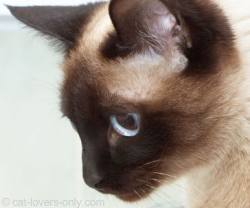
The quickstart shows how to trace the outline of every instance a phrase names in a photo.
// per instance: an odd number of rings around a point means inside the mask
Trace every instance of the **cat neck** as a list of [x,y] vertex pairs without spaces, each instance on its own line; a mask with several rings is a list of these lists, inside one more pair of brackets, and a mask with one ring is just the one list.
[[[188,177],[190,185],[188,190],[189,198],[189,204],[188,208],[213,208],[217,207],[222,208],[243,208],[250,207],[250,200],[249,196],[250,192],[250,135],[249,133],[250,125],[249,121],[245,120],[244,126],[241,128],[248,128],[243,131],[237,131],[233,141],[238,141],[237,144],[235,142],[231,149],[225,153],[217,153],[222,157],[211,162],[206,166],[195,170],[190,173]],[[242,132],[246,132],[245,136]],[[227,145],[233,145],[228,143]],[[237,133],[241,132],[241,134]]]

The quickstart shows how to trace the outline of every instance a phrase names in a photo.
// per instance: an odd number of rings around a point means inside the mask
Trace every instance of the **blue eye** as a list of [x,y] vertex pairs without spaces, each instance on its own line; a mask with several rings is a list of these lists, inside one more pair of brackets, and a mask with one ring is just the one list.
[[136,113],[128,113],[128,114],[121,116],[117,116],[113,115],[110,117],[110,121],[113,128],[117,133],[123,136],[128,137],[133,137],[137,135],[139,133],[140,129],[140,121],[141,123],[140,115]]

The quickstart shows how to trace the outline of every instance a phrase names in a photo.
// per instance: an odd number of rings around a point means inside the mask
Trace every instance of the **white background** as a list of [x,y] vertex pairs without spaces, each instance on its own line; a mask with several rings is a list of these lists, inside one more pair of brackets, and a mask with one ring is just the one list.
[[98,0],[95,0],[60,0],[1,0],[0,3],[0,15],[5,15],[9,14],[9,13],[5,7],[4,8],[4,4],[17,5],[21,6],[30,5],[76,5],[81,4],[87,2],[94,2]]

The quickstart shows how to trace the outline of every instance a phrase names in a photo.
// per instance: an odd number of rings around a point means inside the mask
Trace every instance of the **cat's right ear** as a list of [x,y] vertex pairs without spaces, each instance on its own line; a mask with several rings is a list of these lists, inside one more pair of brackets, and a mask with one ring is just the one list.
[[66,51],[73,47],[76,42],[77,38],[80,33],[84,28],[84,26],[88,21],[91,15],[96,8],[102,5],[102,3],[89,3],[91,4],[76,6],[36,6],[20,7],[10,6],[6,5],[12,14],[14,16],[20,21],[32,28],[56,40],[60,41]]

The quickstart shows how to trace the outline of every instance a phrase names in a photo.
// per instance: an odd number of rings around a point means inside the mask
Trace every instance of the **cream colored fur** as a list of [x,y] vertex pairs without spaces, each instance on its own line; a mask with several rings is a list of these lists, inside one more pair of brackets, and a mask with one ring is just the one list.
[[[188,174],[189,182],[188,196],[189,202],[187,208],[250,208],[250,2],[245,0],[215,0],[223,9],[229,18],[235,33],[237,36],[236,40],[242,63],[241,64],[241,70],[232,82],[237,92],[232,100],[223,107],[234,116],[227,118],[227,114],[223,120],[224,124],[224,129],[215,130],[215,134],[214,137],[219,139],[223,138],[220,150],[213,161],[205,166],[200,168],[197,168]],[[228,91],[233,90],[229,88]]]

